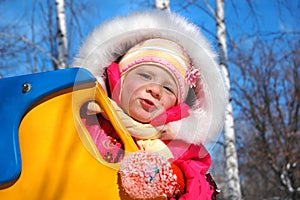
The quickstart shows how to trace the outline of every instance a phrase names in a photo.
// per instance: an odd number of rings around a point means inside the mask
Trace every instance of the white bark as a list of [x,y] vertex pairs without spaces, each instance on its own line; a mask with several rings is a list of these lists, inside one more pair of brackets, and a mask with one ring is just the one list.
[[[227,192],[226,197],[231,200],[241,200],[241,191],[239,175],[237,155],[235,145],[235,138],[234,123],[232,109],[232,105],[229,100],[226,111],[224,132],[225,144],[225,148],[226,164],[225,173],[227,177],[228,181],[226,190]],[[226,29],[224,21],[224,0],[216,0],[216,12],[217,32],[218,46],[220,58],[220,64],[225,75],[225,81],[227,86],[230,94],[230,82],[228,74],[227,63],[227,57],[226,34]]]
[[67,67],[68,53],[67,31],[66,26],[66,18],[65,11],[64,0],[56,0],[57,21],[58,31],[59,49],[58,57],[59,63],[58,68],[61,69],[65,68]]
[[155,5],[156,9],[165,10],[170,11],[170,0],[155,0]]

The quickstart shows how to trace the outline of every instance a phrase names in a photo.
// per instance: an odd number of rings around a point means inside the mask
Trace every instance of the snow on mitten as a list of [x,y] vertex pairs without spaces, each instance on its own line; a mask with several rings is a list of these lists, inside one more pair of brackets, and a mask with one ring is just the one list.
[[136,151],[138,152],[131,153],[125,156],[121,163],[119,172],[121,179],[121,184],[125,191],[131,198],[136,199],[153,199],[161,197],[168,198],[179,196],[184,192],[184,187],[185,187],[183,174],[179,168],[175,165],[171,163],[164,157],[156,153],[145,151]]

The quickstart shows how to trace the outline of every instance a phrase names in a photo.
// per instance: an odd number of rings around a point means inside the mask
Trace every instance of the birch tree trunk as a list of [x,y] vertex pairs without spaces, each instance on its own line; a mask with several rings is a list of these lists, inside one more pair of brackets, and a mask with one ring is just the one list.
[[66,18],[65,9],[64,0],[56,0],[57,21],[58,33],[57,31],[59,43],[58,56],[59,64],[57,68],[60,69],[66,68],[67,67],[68,53],[67,31],[66,26]]
[[[227,107],[226,111],[224,133],[225,143],[225,147],[224,152],[225,150],[226,161],[225,174],[228,180],[226,189],[226,193],[225,195],[228,199],[233,200],[241,200],[241,191],[239,175],[237,155],[235,145],[235,137],[234,124],[231,101],[229,101]],[[227,60],[226,32],[226,30],[224,19],[224,0],[216,0],[216,21],[217,31],[218,49],[220,57],[220,64],[223,71],[225,75],[225,81],[228,88],[230,95],[230,82],[228,73]]]
[[170,0],[155,0],[155,5],[156,9],[165,10],[170,11]]

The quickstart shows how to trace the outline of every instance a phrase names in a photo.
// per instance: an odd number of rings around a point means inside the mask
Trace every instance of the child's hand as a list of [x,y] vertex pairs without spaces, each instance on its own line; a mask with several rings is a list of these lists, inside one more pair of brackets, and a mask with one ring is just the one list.
[[87,108],[87,115],[91,115],[98,114],[102,112],[103,112],[100,106],[96,102],[92,101],[88,103]]
[[167,199],[173,197],[177,197],[183,194],[185,185],[183,175],[181,171],[178,167],[171,163],[165,158],[157,153],[153,152],[143,151],[138,151],[125,156],[121,163],[119,174],[120,174],[121,182],[123,188],[130,197],[134,199]]

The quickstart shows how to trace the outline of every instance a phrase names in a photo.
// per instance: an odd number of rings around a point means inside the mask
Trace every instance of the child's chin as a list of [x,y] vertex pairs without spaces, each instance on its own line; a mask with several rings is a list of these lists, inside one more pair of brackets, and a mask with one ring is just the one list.
[[147,124],[151,122],[151,120],[147,119],[134,119],[137,121],[144,124]]
[[142,113],[144,112],[140,112],[138,113],[137,113],[133,115],[133,113],[131,114],[132,118],[141,123],[150,123],[156,116],[157,115],[153,116],[155,115],[149,115],[149,113],[148,112]]
[[145,124],[147,124],[151,122],[152,120],[152,118],[139,117],[135,117],[134,119],[139,122]]

